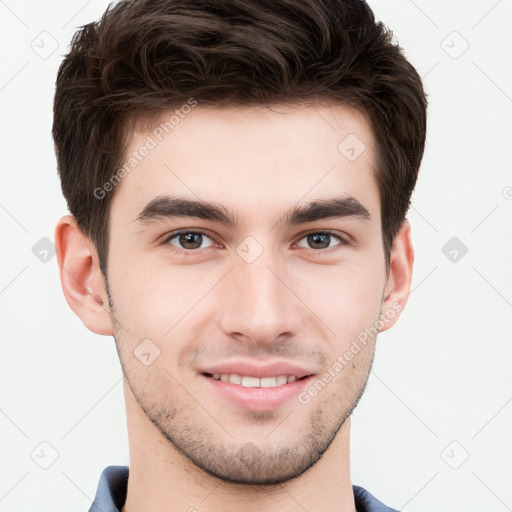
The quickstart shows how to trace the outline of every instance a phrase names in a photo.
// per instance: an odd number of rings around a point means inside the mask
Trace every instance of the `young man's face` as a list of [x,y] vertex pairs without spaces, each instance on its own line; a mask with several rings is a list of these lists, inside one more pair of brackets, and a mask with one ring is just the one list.
[[[341,106],[224,109],[207,109],[198,105],[161,141],[157,143],[116,188],[111,208],[108,274],[113,333],[129,387],[126,400],[137,401],[145,415],[181,453],[205,470],[223,479],[249,483],[281,482],[300,474],[319,460],[361,397],[370,371],[375,345],[375,325],[384,330],[394,323],[408,293],[412,256],[407,225],[398,236],[388,277],[382,240],[379,193],[375,173],[377,164],[373,134],[360,112]],[[154,199],[166,197],[214,204],[234,219],[232,224],[213,218],[186,216],[165,216],[166,204],[160,205],[159,216],[141,214]],[[260,369],[274,363],[290,364],[289,368],[270,368],[266,376],[294,375],[310,377],[274,387],[255,388],[215,379],[205,374],[221,373],[257,376]],[[286,214],[315,202],[339,200],[338,216],[325,216],[328,210],[316,209],[317,217],[294,216],[291,224]],[[148,133],[134,133],[125,159],[148,143]],[[251,386],[258,382],[247,378],[244,383]],[[270,379],[264,379],[265,384],[281,384]]]

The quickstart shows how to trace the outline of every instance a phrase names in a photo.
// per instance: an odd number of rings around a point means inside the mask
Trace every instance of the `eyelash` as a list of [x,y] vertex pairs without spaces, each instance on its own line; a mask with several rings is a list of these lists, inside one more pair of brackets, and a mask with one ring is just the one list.
[[[196,230],[182,230],[172,233],[163,240],[162,244],[170,246],[172,251],[189,256],[195,255],[203,250],[199,249],[195,250],[189,249],[178,249],[172,246],[169,242],[180,235],[185,234],[200,234],[205,236],[215,242],[211,236],[204,231],[198,229]],[[323,249],[306,249],[308,252],[318,254],[328,253],[335,251],[343,246],[349,245],[348,241],[338,234],[329,230],[321,230],[319,231],[312,231],[301,236],[298,241],[302,240],[308,236],[316,234],[327,235],[334,237],[339,241],[339,244],[334,247]]]

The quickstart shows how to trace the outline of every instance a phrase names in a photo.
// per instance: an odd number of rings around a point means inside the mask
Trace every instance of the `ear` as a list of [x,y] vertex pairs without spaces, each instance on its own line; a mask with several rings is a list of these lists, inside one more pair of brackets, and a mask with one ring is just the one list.
[[390,258],[390,268],[385,288],[380,320],[382,327],[378,330],[382,332],[390,328],[395,324],[406,304],[410,293],[414,256],[414,252],[411,239],[409,220],[405,220],[402,225],[394,240]]
[[99,266],[99,259],[94,245],[78,226],[75,219],[72,215],[66,215],[58,221],[55,232],[55,242],[61,283],[65,297],[69,305],[86,326],[92,332],[103,335],[113,335],[112,324],[109,311],[104,279]]

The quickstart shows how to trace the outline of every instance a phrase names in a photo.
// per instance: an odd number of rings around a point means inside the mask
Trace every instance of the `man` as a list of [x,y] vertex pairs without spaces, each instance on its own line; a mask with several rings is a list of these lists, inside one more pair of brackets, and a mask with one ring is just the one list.
[[372,366],[377,334],[394,325],[408,299],[414,254],[406,214],[424,150],[427,103],[419,76],[365,2],[354,0],[209,0],[125,0],[108,9],[99,22],[86,25],[76,34],[57,76],[53,131],[62,187],[71,213],[58,221],[56,236],[61,281],[68,304],[92,332],[114,336],[123,371],[131,467],[109,466],[102,474],[91,512],[210,511],[391,511],[366,490],[351,483],[349,453],[350,416],[363,392]]

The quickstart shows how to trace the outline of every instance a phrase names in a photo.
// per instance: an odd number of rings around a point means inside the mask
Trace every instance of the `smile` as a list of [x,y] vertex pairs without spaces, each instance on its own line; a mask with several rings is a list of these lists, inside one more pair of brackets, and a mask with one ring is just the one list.
[[236,374],[218,374],[220,373],[210,374],[206,373],[207,376],[217,380],[243,386],[244,387],[275,387],[287,384],[297,380],[295,375],[286,376],[286,375],[266,377],[261,378]]

